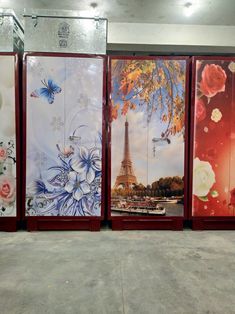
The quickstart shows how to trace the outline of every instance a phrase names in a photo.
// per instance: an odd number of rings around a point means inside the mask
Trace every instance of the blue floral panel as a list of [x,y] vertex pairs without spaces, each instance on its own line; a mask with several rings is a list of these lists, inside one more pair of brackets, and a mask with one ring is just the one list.
[[101,216],[102,150],[103,71],[103,58],[47,56],[35,56],[29,55],[26,60],[27,68],[27,124],[26,189],[26,216]]
[[1,71],[0,80],[0,115],[1,119],[0,126],[0,217],[16,217],[16,138],[15,115],[15,100],[16,102],[15,93],[15,56],[11,55],[0,55],[0,67]]

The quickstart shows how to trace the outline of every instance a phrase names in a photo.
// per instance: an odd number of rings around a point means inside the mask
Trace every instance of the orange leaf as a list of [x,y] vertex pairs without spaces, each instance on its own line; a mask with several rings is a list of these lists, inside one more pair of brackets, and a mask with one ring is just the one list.
[[135,71],[130,72],[127,76],[128,80],[130,80],[132,82],[137,80],[141,74],[141,71],[138,67]]
[[130,104],[130,109],[135,110],[136,109],[136,105],[133,103]]
[[119,89],[121,90],[124,95],[128,95],[132,89],[134,85],[133,82],[128,81],[126,78],[121,80],[121,85]]
[[167,120],[167,115],[165,113],[162,117],[162,121],[166,122]]
[[121,111],[122,115],[126,115],[128,111],[130,103],[128,102],[130,101],[126,101],[126,103],[125,101],[122,109],[122,113]]
[[120,106],[118,103],[117,105],[116,105],[112,107],[111,116],[112,121],[117,119],[118,115],[118,110]]

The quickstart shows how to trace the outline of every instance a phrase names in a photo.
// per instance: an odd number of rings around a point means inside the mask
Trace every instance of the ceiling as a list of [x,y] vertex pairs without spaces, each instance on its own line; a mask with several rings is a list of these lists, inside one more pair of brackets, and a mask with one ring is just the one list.
[[[155,0],[71,0],[0,0],[0,7],[13,9],[19,14],[23,13],[24,8],[31,9],[67,10],[77,10],[78,15],[87,17],[90,16],[96,16],[108,18],[109,22],[147,23],[170,24],[188,24],[211,25],[235,25],[235,0]],[[190,16],[185,16],[185,11],[189,13],[192,12]]]

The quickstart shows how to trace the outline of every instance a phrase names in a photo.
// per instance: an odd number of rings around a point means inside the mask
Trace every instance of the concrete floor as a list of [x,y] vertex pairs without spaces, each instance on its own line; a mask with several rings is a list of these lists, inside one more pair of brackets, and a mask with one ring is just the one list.
[[96,233],[86,232],[34,232],[0,233],[0,314],[26,314],[47,313],[65,314],[69,313],[110,314],[126,313],[131,314],[173,314],[195,314],[199,313],[212,314],[226,314],[235,313],[235,232],[214,231],[206,232],[140,231],[118,232],[105,230]]

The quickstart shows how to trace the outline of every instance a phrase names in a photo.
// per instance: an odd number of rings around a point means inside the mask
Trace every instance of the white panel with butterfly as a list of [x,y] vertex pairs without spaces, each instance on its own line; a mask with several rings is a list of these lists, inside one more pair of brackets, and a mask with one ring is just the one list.
[[102,148],[103,88],[103,59],[76,56],[72,57],[33,55],[27,55],[26,60],[27,67],[26,86],[27,99],[26,103],[27,121],[26,131],[27,135],[26,172],[26,216],[101,216]]

